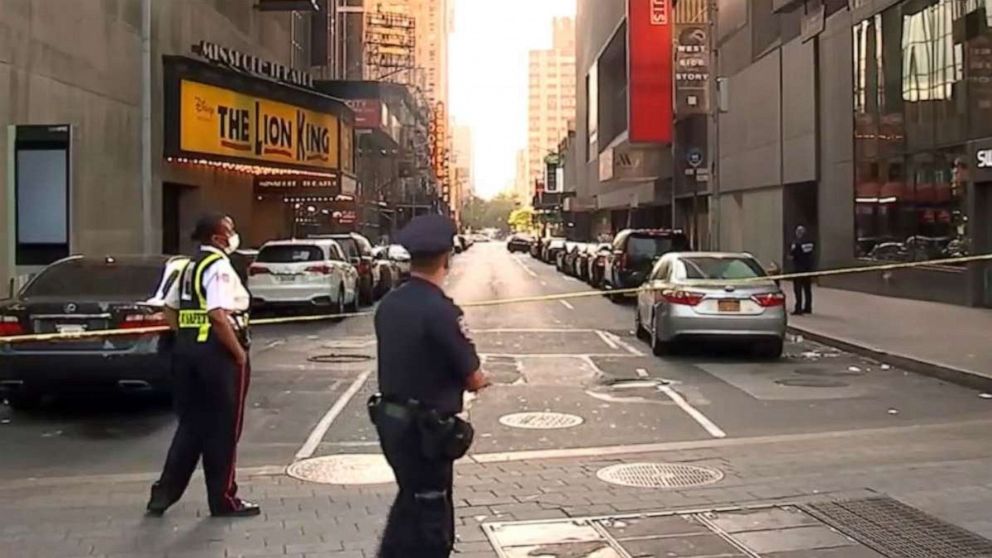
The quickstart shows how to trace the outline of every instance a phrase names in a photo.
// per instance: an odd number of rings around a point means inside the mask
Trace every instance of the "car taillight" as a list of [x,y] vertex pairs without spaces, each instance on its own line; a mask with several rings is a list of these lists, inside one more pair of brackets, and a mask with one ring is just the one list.
[[25,332],[18,319],[16,316],[0,316],[0,337],[16,336],[24,334]]
[[261,275],[265,274],[269,274],[272,272],[267,268],[260,265],[253,264],[249,268],[248,272],[249,276]]
[[136,329],[154,327],[162,327],[168,325],[162,312],[158,312],[151,314],[131,314],[124,317],[120,325],[121,329]]
[[675,290],[667,289],[656,293],[656,300],[663,301],[673,304],[692,306],[696,306],[704,299],[705,295],[701,293],[681,290]]
[[328,265],[316,265],[305,268],[307,272],[315,273],[319,274],[328,275],[332,273],[332,268]]
[[782,306],[785,304],[785,295],[781,293],[768,293],[764,294],[759,294],[751,297],[756,303],[765,308],[771,307]]

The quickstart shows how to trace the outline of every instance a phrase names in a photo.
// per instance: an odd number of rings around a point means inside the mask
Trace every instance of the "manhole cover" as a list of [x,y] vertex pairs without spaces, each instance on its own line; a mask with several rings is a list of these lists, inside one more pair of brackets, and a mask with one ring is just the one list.
[[348,354],[330,353],[332,354],[315,355],[308,357],[308,361],[318,363],[349,363],[364,362],[372,360],[372,356],[363,354]]
[[812,378],[792,378],[777,380],[776,383],[783,386],[792,387],[832,388],[848,387],[847,383],[832,379],[811,377]]
[[394,482],[394,475],[383,455],[355,454],[346,454],[314,458],[300,461],[293,464],[287,470],[287,475],[300,480],[323,484],[352,485],[385,484]]
[[582,424],[583,420],[581,417],[569,414],[550,412],[526,412],[502,416],[499,420],[500,423],[506,426],[525,429],[561,429],[573,427]]
[[795,369],[795,373],[805,376],[830,377],[852,377],[865,375],[865,372],[858,369],[858,371],[854,371],[842,369],[834,369],[815,367],[803,367]]
[[716,469],[691,465],[658,463],[636,463],[615,465],[597,471],[597,477],[604,482],[624,486],[639,488],[679,488],[709,485],[720,481],[724,476],[722,472]]

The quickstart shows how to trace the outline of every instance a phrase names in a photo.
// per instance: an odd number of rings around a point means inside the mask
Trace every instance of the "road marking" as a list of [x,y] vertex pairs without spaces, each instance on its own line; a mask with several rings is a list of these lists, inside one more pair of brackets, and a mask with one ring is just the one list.
[[537,278],[537,273],[536,273],[523,263],[523,261],[515,257],[511,257],[522,269],[532,277]]
[[605,344],[611,349],[615,350],[619,349],[619,345],[604,332],[602,331],[596,331],[596,333]]
[[[646,355],[641,351],[630,344],[623,340],[617,335],[610,332],[602,331],[601,334],[607,336],[615,343],[626,350],[632,355],[642,357]],[[598,330],[597,333],[601,333]]]
[[560,300],[559,302],[565,307],[570,310],[575,310],[574,306],[568,302],[564,300]]
[[372,372],[372,369],[364,371],[341,396],[322,418],[310,434],[305,443],[296,454],[296,460],[311,458],[318,446],[338,415],[343,411],[346,406],[362,387],[368,379]]
[[556,358],[560,359],[565,358],[578,358],[582,359],[589,358],[634,358],[634,356],[620,353],[584,353],[580,354],[564,353],[479,353],[480,358],[491,358],[495,357],[512,358],[522,358],[526,359],[533,358]]
[[669,386],[663,385],[658,387],[658,390],[665,394],[685,412],[705,429],[709,434],[715,438],[725,438],[727,434],[702,413],[693,407],[679,394]]
[[641,378],[646,378],[648,377],[648,373],[645,369],[641,368],[640,368],[636,370],[637,375]]

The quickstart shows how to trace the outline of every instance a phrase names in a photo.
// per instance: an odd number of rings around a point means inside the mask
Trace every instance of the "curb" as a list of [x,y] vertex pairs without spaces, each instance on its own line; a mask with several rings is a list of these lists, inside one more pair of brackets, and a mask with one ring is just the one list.
[[931,377],[966,387],[987,392],[992,392],[992,377],[975,371],[967,370],[929,361],[898,353],[891,352],[854,341],[842,338],[830,336],[790,324],[787,328],[788,333],[800,335],[811,340],[849,352],[868,357],[904,370]]

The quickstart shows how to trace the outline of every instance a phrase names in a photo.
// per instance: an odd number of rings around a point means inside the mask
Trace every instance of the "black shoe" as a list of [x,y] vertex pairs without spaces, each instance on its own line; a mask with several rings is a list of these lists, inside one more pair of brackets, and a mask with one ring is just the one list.
[[214,517],[253,517],[261,514],[261,509],[259,505],[245,501],[241,501],[239,507],[230,510],[218,512],[213,512],[210,514]]
[[805,313],[803,310],[797,309],[793,311],[792,314],[793,315],[797,316],[802,315]]
[[165,497],[161,495],[158,485],[156,483],[151,490],[151,496],[146,508],[146,515],[150,517],[162,517],[167,510],[171,505],[171,503],[167,501]]

